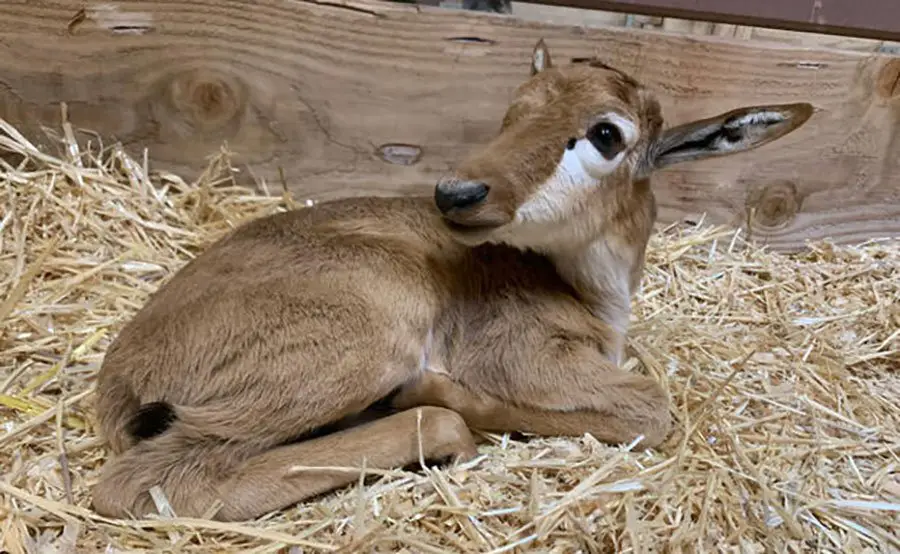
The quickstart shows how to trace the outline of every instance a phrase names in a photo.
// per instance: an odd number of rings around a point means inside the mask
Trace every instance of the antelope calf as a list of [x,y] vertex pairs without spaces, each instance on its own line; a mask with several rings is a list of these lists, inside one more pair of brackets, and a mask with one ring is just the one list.
[[358,474],[334,470],[301,471],[302,466],[406,467],[423,457],[430,461],[474,457],[477,446],[470,429],[555,435],[590,434],[611,444],[643,438],[643,446],[654,447],[666,438],[671,426],[667,395],[653,379],[620,369],[633,292],[638,288],[656,210],[649,179],[652,171],[675,163],[746,151],[788,134],[809,119],[813,107],[804,103],[747,107],[666,130],[655,95],[627,75],[596,60],[555,67],[542,40],[534,49],[530,78],[517,90],[497,136],[437,182],[433,197],[343,199],[255,220],[238,228],[178,271],[122,330],[108,350],[99,374],[97,410],[100,428],[113,454],[92,493],[95,510],[109,517],[143,516],[154,508],[148,490],[159,485],[178,515],[202,517],[220,500],[219,520],[251,519],[356,481]]

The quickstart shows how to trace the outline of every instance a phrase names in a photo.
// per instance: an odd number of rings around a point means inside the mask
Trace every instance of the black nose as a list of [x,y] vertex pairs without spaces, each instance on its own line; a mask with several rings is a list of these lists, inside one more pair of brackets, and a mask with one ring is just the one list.
[[453,209],[457,209],[469,207],[479,203],[487,197],[489,190],[489,186],[478,182],[458,181],[450,185],[440,185],[436,186],[434,196],[435,202],[438,208],[443,214]]

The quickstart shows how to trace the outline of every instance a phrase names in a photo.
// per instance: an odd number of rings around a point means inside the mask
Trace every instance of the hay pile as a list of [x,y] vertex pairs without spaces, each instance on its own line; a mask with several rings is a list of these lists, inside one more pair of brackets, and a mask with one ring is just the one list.
[[897,552],[900,544],[900,245],[883,242],[848,249],[819,244],[800,256],[784,257],[745,244],[732,232],[703,225],[672,226],[654,238],[642,293],[637,300],[629,367],[658,377],[672,394],[679,430],[658,452],[600,445],[593,437],[533,439],[523,443],[499,436],[478,459],[457,468],[381,473],[363,487],[352,487],[259,521],[236,525],[166,518],[124,522],[101,518],[89,511],[89,488],[106,453],[93,434],[91,388],[106,345],[155,288],[199,250],[237,223],[293,204],[288,196],[262,196],[234,185],[226,151],[211,161],[208,173],[195,184],[171,175],[149,175],[145,162],[130,158],[115,146],[78,151],[65,124],[60,159],[39,152],[11,127],[2,124],[0,148],[14,153],[0,169],[0,463],[0,547],[12,553],[157,551],[162,552],[582,552]]

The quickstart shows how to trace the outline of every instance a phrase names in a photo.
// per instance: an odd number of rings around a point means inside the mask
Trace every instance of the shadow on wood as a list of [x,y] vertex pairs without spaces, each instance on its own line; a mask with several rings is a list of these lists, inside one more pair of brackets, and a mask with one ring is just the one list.
[[153,167],[195,176],[225,140],[246,173],[278,186],[280,167],[298,199],[323,199],[349,195],[429,193],[436,178],[471,149],[487,141],[497,129],[513,88],[528,76],[529,55],[536,40],[543,36],[559,60],[596,54],[657,90],[670,125],[752,103],[810,101],[818,111],[800,131],[759,150],[725,159],[688,164],[659,173],[656,187],[663,222],[706,212],[713,221],[748,226],[752,236],[779,249],[794,249],[806,240],[829,237],[842,242],[900,234],[900,59],[870,54],[796,48],[629,29],[588,29],[523,22],[509,17],[369,1],[244,1],[180,0],[100,3],[57,0],[0,3],[0,115],[40,143],[41,125],[57,126],[63,100],[73,124],[124,144],[135,154],[147,147]]

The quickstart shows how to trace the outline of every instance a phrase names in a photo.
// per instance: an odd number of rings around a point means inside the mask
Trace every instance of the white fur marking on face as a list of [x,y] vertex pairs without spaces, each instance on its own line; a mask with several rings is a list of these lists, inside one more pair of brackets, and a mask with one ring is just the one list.
[[612,172],[621,160],[623,152],[612,160],[605,160],[587,139],[579,139],[573,150],[565,149],[562,157],[553,173],[517,211],[515,219],[523,221],[532,221],[551,220],[564,213],[566,205],[571,201],[573,196],[598,185],[601,177]]
[[[628,152],[627,148],[618,154],[611,160],[606,160],[587,138],[578,139],[573,149],[566,148],[554,172],[517,211],[516,221],[543,221],[556,219],[566,214],[566,206],[571,204],[573,197],[579,197],[581,193],[599,185],[602,178],[611,174],[619,167]],[[637,130],[634,124],[621,116],[612,113],[603,118],[618,127],[627,145],[632,146],[637,139]]]

